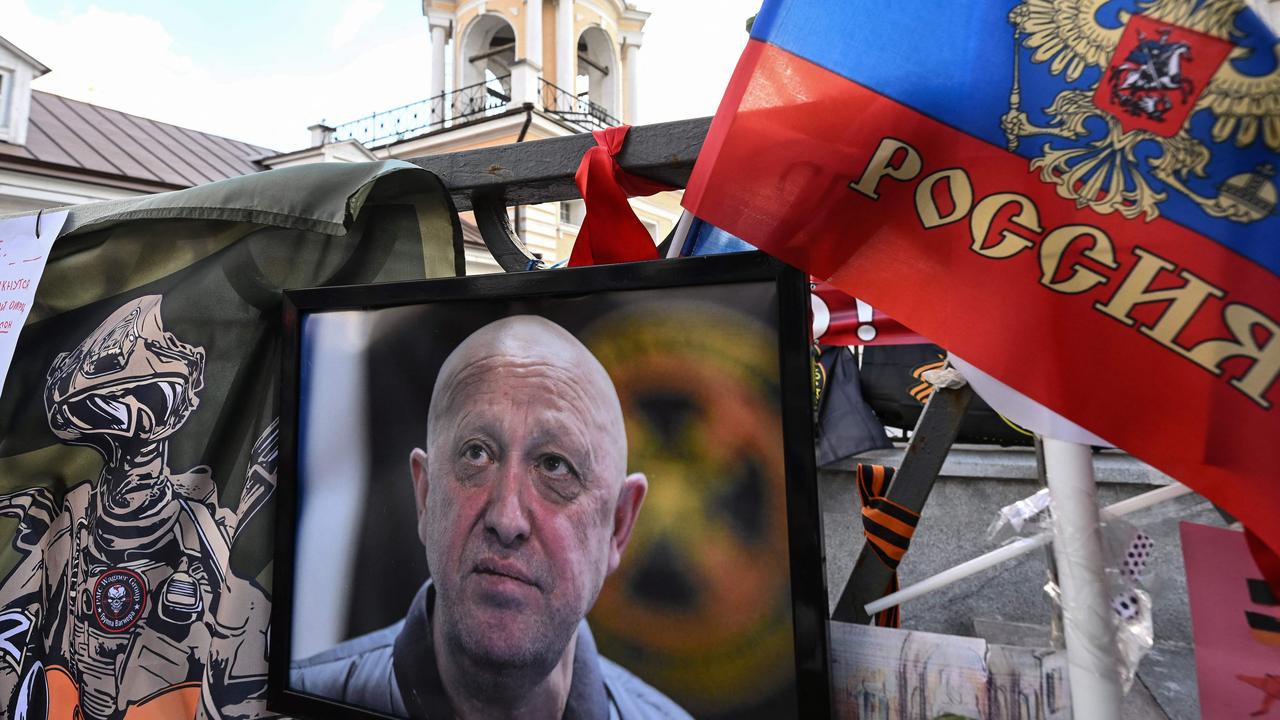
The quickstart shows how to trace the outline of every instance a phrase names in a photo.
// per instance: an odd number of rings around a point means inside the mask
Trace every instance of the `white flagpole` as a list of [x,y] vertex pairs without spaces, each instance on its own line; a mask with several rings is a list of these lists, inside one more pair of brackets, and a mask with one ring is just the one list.
[[[954,566],[867,604],[864,610],[869,615],[873,615],[941,589],[959,581],[1051,543],[1053,539],[1053,532],[1047,531],[1031,536],[1021,538],[982,555]],[[1190,493],[1191,489],[1177,482],[1118,502],[1103,509],[1101,513],[1104,519],[1123,516]]]
[[1119,720],[1122,697],[1114,614],[1111,608],[1105,573],[1103,543],[1090,446],[1044,437],[1044,447],[1047,481],[1051,494],[1054,529],[1054,550],[1060,586],[1073,712],[1074,717],[1095,720]]

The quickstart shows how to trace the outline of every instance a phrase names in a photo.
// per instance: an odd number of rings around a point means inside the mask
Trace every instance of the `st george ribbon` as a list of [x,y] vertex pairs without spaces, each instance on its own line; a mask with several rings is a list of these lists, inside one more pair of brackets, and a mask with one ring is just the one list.
[[973,2],[766,0],[693,172],[684,204],[699,217],[861,298],[1027,396],[1182,481],[1242,520],[1273,549],[1280,549],[1280,233],[1276,172],[1280,167],[1280,59],[1274,33],[1240,0],[986,0]]

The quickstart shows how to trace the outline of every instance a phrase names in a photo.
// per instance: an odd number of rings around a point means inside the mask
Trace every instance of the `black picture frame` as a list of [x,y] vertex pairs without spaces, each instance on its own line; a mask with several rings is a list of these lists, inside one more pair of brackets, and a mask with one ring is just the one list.
[[283,344],[279,406],[281,416],[268,689],[268,709],[299,718],[384,718],[388,716],[288,689],[293,633],[295,546],[298,518],[300,371],[303,319],[308,313],[341,310],[366,310],[463,299],[509,300],[583,296],[598,292],[767,281],[776,283],[778,306],[778,349],[789,552],[798,718],[830,717],[828,603],[813,437],[808,280],[805,274],[762,253],[753,252],[601,266],[369,285],[285,290],[283,305]]

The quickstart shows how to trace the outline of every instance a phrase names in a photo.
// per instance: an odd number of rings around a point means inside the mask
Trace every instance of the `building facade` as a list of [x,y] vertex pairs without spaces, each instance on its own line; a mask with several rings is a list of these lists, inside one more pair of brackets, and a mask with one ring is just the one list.
[[262,170],[261,158],[276,155],[275,151],[207,133],[163,123],[32,89],[31,82],[50,69],[0,36],[0,215],[29,212],[34,210],[180,189]]
[[[283,153],[30,89],[32,81],[50,69],[0,37],[0,215],[178,189],[267,169],[314,162],[350,162],[440,154],[587,132],[636,120],[637,74],[644,23],[650,15],[621,0],[422,0],[430,32],[422,44],[430,52],[432,73],[425,100],[331,127],[312,125],[309,148]],[[581,200],[510,209],[512,226],[531,251],[551,263],[568,257],[586,211]],[[657,242],[673,229],[680,213],[678,191],[631,201],[639,218]],[[462,215],[468,274],[499,271],[468,213]]]
[[[271,166],[315,160],[336,153],[373,158],[409,158],[568,135],[637,121],[637,77],[644,26],[649,14],[622,0],[422,0],[430,30],[431,76],[428,98],[332,127],[312,126],[312,148],[266,161]],[[585,213],[581,200],[512,208],[512,226],[531,251],[550,263],[568,257]],[[680,191],[631,200],[633,208],[656,242],[672,231],[680,214]],[[468,273],[491,272],[500,269],[481,245],[476,244],[474,226],[464,212]]]

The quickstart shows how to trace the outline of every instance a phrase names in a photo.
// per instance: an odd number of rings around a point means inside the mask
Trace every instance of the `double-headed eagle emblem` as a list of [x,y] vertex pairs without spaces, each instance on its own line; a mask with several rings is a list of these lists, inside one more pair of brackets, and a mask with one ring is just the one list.
[[[1237,25],[1244,0],[1151,0],[1140,3],[1136,13],[1106,9],[1113,0],[1025,0],[1010,12],[1016,51],[1010,109],[1000,120],[1011,151],[1024,139],[1040,136],[1068,139],[1046,142],[1031,163],[1043,181],[1054,184],[1059,195],[1101,213],[1155,219],[1170,190],[1184,195],[1209,215],[1243,223],[1259,221],[1277,212],[1277,191],[1272,179],[1277,168],[1266,161],[1217,183],[1216,194],[1197,179],[1206,177],[1213,154],[1209,146],[1229,142],[1242,150],[1262,142],[1265,155],[1280,152],[1280,44],[1249,47],[1234,44],[1244,33]],[[1019,65],[1026,48],[1032,61],[1068,83],[1045,110],[1049,124],[1039,127],[1023,112]],[[1263,74],[1246,74],[1241,66],[1262,67]],[[1079,82],[1097,75],[1096,83],[1083,88]],[[1158,180],[1166,190],[1154,189],[1149,180]],[[1200,184],[1203,194],[1190,187]]]

